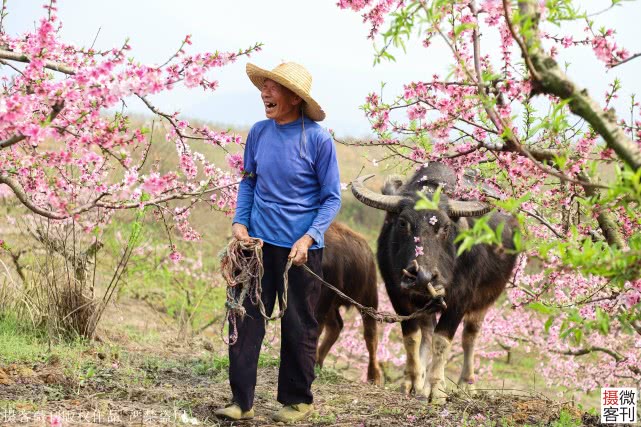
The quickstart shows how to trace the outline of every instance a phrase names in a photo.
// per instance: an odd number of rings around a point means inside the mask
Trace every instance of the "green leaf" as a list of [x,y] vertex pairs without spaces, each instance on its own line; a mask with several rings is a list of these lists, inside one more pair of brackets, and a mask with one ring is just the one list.
[[583,336],[583,330],[579,328],[574,328],[573,331],[573,335],[572,335],[575,345],[577,345],[577,346],[581,344]]
[[454,30],[454,37],[457,38],[463,31],[477,27],[476,26],[476,24],[472,23],[463,23],[465,24],[458,25]]
[[610,320],[609,315],[599,307],[597,307],[596,314],[596,318],[598,329],[601,334],[606,336],[609,334]]
[[141,195],[141,201],[144,202],[151,200],[151,197],[149,193],[143,191]]
[[529,303],[526,307],[533,310],[545,315],[551,316],[556,314],[557,312],[558,311],[554,308],[546,305],[540,302],[536,301],[535,302]]
[[419,199],[415,204],[415,210],[439,210],[439,205],[440,197],[442,192],[442,188],[440,185],[433,194],[431,198],[427,197],[424,192],[417,192]]

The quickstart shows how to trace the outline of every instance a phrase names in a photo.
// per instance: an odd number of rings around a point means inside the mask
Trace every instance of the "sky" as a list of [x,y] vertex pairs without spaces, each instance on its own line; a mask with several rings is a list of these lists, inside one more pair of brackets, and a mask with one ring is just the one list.
[[[417,38],[410,42],[406,53],[393,51],[398,61],[373,65],[374,51],[372,41],[367,39],[369,27],[363,23],[360,14],[338,8],[335,0],[180,0],[58,0],[59,15],[64,25],[61,33],[64,41],[90,47],[99,30],[95,45],[96,50],[120,46],[128,36],[132,47],[131,56],[150,65],[163,63],[176,51],[185,35],[191,34],[193,43],[188,52],[209,51],[233,51],[251,46],[257,42],[265,43],[262,51],[216,71],[213,75],[221,85],[215,93],[182,88],[154,97],[152,101],[165,111],[180,111],[185,117],[199,119],[237,128],[247,128],[265,116],[258,91],[245,75],[245,64],[249,62],[270,70],[284,60],[302,63],[313,75],[312,94],[328,114],[323,126],[334,130],[340,136],[367,137],[370,125],[359,108],[370,91],[380,91],[381,82],[387,82],[383,94],[388,99],[401,92],[404,83],[429,79],[435,72],[445,76],[450,59],[445,47],[437,42],[428,50],[424,49]],[[625,89],[615,107],[619,114],[628,114],[629,93],[640,93],[641,58],[606,72],[594,58],[589,47],[579,47],[560,52],[560,63],[571,62],[570,76],[599,100],[615,77],[621,78]],[[617,40],[633,53],[641,52],[641,2],[632,2],[597,17],[597,22],[617,29]],[[44,13],[42,0],[8,0],[9,15],[5,21],[6,30],[13,35],[33,29],[34,23]],[[599,11],[611,3],[606,0],[589,0],[580,2],[590,11]],[[145,107],[133,101],[129,103],[130,111],[143,112]],[[559,28],[559,34],[576,29],[580,37],[581,26]],[[481,49],[491,49],[495,41],[489,40]]]

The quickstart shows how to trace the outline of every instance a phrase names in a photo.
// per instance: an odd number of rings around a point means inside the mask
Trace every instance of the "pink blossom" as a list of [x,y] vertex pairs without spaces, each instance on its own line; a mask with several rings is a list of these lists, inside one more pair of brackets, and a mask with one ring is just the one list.
[[182,254],[174,250],[170,253],[169,257],[174,263],[175,264],[179,263],[182,259],[183,258]]
[[427,154],[425,150],[421,147],[417,147],[413,149],[413,150],[410,154],[410,159],[421,162],[425,160],[427,156]]
[[243,156],[240,154],[228,154],[226,158],[229,167],[241,173],[244,171],[243,164]]
[[415,256],[417,257],[421,255],[424,255],[423,246],[421,246],[417,245],[416,247],[415,245]]
[[571,37],[565,36],[561,41],[562,46],[566,48],[571,46],[573,45],[573,41]]
[[60,427],[63,425],[62,421],[62,417],[59,415],[49,415],[48,417],[49,425],[52,427]]

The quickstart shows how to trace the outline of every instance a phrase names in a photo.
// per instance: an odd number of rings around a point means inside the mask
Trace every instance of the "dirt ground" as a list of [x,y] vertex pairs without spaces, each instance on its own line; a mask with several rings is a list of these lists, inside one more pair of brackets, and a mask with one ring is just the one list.
[[[197,419],[200,425],[240,425],[271,426],[270,414],[281,406],[275,400],[276,367],[260,368],[255,404],[256,416],[254,420],[239,424],[218,422],[212,415],[214,410],[227,402],[229,391],[224,375],[216,374],[195,374],[188,360],[182,360],[184,366],[149,370],[150,383],[143,386],[131,386],[128,376],[106,366],[89,384],[82,386],[70,379],[53,363],[30,367],[13,365],[3,369],[6,384],[0,387],[0,398],[4,401],[21,401],[27,398],[40,404],[26,402],[0,415],[4,425],[44,425],[47,414],[60,414],[64,425],[163,425],[190,424],[190,419]],[[548,425],[559,418],[562,408],[581,418],[577,410],[566,404],[554,402],[537,396],[491,395],[483,393],[476,397],[452,394],[444,407],[436,407],[413,397],[408,397],[394,391],[369,385],[337,379],[323,381],[322,376],[314,388],[317,410],[311,420],[299,425],[328,426],[406,426],[425,425],[458,426],[466,422],[470,425],[492,425],[491,420],[501,420],[507,425]],[[586,425],[598,425],[587,414],[583,419]]]
[[[89,346],[71,362],[60,358],[54,353],[35,362],[6,364],[0,368],[0,425],[49,426],[59,419],[63,426],[89,426],[102,425],[125,426],[188,425],[224,426],[231,425],[262,426],[275,425],[270,419],[270,414],[281,406],[275,400],[277,377],[277,361],[267,362],[260,368],[255,402],[256,416],[253,420],[241,423],[222,422],[215,419],[212,411],[228,402],[227,368],[218,343],[204,337],[176,338],[181,333],[171,323],[158,320],[161,315],[137,303],[132,302],[119,305],[109,313],[99,333],[97,346]],[[476,425],[489,426],[516,425],[578,425],[558,423],[564,417],[569,416],[585,425],[597,425],[596,417],[581,413],[568,403],[552,401],[543,396],[528,394],[517,395],[510,391],[481,392],[476,396],[452,393],[445,406],[437,407],[417,398],[400,395],[396,385],[380,387],[346,379],[335,371],[322,371],[314,385],[316,412],[308,421],[298,424],[306,426],[447,426]]]

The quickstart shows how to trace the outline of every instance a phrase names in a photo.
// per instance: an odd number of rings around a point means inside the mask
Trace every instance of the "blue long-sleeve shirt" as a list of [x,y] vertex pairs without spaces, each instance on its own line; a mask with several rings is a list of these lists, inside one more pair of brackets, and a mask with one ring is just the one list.
[[339,210],[341,203],[339,172],[335,149],[331,135],[313,120],[305,118],[305,140],[302,136],[302,118],[293,122],[281,125],[270,119],[258,122],[251,129],[247,137],[244,154],[244,168],[246,174],[239,187],[236,212],[233,222],[247,226],[249,235],[274,245],[289,248],[306,233],[315,241],[311,249],[324,248],[324,234]]

